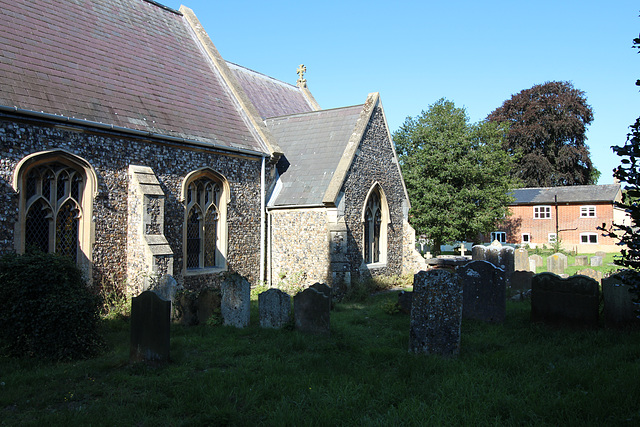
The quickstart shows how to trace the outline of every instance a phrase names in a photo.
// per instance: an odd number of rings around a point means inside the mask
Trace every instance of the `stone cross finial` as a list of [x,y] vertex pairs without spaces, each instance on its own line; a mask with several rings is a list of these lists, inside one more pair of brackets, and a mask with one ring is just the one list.
[[304,74],[306,71],[306,66],[302,64],[300,64],[297,70],[297,75],[298,73],[299,77],[296,84],[298,87],[305,88],[307,87],[306,80],[305,78],[304,80]]

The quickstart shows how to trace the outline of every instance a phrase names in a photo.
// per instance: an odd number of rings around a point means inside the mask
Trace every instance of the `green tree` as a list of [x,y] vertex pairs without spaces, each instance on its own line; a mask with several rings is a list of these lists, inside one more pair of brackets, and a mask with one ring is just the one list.
[[526,89],[514,95],[487,117],[490,122],[509,123],[509,130],[504,146],[511,154],[519,153],[520,159],[514,166],[513,172],[522,182],[525,187],[545,187],[596,184],[600,174],[591,162],[589,149],[586,143],[586,129],[593,119],[593,112],[586,99],[584,92],[574,88],[570,82],[552,81]]
[[457,108],[452,101],[441,99],[414,118],[408,117],[402,126],[394,133],[393,137],[412,206],[409,220],[419,234],[425,234],[433,240],[434,252],[439,252],[440,244],[460,240],[474,240],[478,233],[492,232],[496,223],[508,213],[508,205],[513,199],[510,193],[515,183],[510,174],[513,160],[502,148],[506,127],[498,123],[481,122],[477,124],[471,124],[464,108]]

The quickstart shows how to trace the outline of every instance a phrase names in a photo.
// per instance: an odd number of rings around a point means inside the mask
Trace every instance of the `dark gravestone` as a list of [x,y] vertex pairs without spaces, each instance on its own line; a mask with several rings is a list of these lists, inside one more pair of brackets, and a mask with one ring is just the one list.
[[414,277],[413,296],[410,320],[410,335],[409,352],[435,354],[446,356],[458,356],[460,348],[460,329],[462,316],[463,296],[462,285],[457,274],[443,269],[434,269],[417,273]]
[[259,320],[261,328],[270,328],[279,329],[285,326],[290,321],[291,307],[291,297],[286,293],[276,288],[272,288],[264,292],[263,292],[258,295],[259,310]]
[[243,328],[249,325],[250,321],[250,284],[246,279],[237,273],[233,273],[226,277],[221,286],[222,295],[221,306],[221,313],[225,325],[232,326],[239,328]]
[[463,317],[465,318],[499,323],[504,321],[506,310],[506,294],[505,271],[486,261],[473,261],[458,269],[458,276],[462,282],[463,290]]
[[130,362],[137,362],[146,361],[153,362],[168,362],[170,346],[170,327],[171,301],[161,299],[158,295],[150,291],[144,291],[137,297],[132,298],[131,317],[130,323],[131,327],[130,342]]
[[222,297],[220,291],[214,289],[206,288],[199,293],[196,304],[198,324],[206,324],[211,317],[215,315],[220,316],[221,314],[221,303]]
[[401,291],[398,295],[398,305],[401,312],[406,314],[410,314],[411,310],[412,302],[413,292],[407,291]]
[[317,282],[309,287],[315,289],[328,297],[331,303],[331,308],[333,308],[333,295],[332,288],[330,287],[326,284]]
[[521,293],[531,289],[531,281],[534,274],[532,271],[515,271],[512,276],[511,281],[511,287],[512,291]]
[[184,291],[176,294],[174,304],[174,319],[177,323],[188,326],[198,325],[197,307],[196,302],[197,304],[196,294],[192,292]]
[[323,334],[328,334],[330,331],[330,314],[331,302],[328,296],[314,288],[310,287],[294,296],[294,316],[296,329],[305,332]]
[[640,321],[637,311],[640,307],[631,300],[633,296],[629,291],[629,284],[633,282],[634,272],[628,270],[624,270],[602,280],[602,285],[604,304],[604,317],[606,325],[614,327],[636,326],[640,326]]
[[532,280],[531,307],[532,320],[536,322],[542,322],[555,325],[564,325],[578,327],[589,327],[594,328],[598,326],[599,291],[598,283],[594,280],[585,276],[574,276],[564,279],[552,273],[545,272],[534,276]]

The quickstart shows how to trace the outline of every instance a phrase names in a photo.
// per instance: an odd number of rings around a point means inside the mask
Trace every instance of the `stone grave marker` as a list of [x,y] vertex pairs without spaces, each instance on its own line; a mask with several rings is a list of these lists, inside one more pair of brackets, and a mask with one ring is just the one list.
[[528,250],[521,248],[514,250],[514,271],[528,271],[530,268]]
[[537,270],[536,261],[530,258],[529,256],[529,271],[535,274]]
[[314,288],[310,287],[299,293],[293,297],[294,303],[294,317],[296,329],[304,332],[320,334],[330,334],[330,314],[331,302],[328,296]]
[[565,263],[566,256],[559,253],[557,253],[552,255],[547,258],[547,268],[548,272],[559,275],[564,274],[565,268],[566,268]]
[[197,306],[196,294],[189,292],[181,292],[176,295],[174,303],[174,320],[178,323],[187,326],[198,325]]
[[259,310],[259,316],[260,326],[263,328],[268,328],[279,329],[283,327],[289,322],[291,313],[291,297],[286,293],[276,288],[272,288],[264,292],[263,292],[258,295]]
[[214,315],[221,315],[221,303],[222,297],[219,290],[208,288],[204,288],[198,295],[196,302],[197,318],[199,324],[206,324],[209,319]]
[[174,301],[178,288],[178,284],[176,280],[170,274],[164,274],[150,290],[157,294],[161,298],[165,300]]
[[575,274],[580,275],[582,275],[588,277],[589,277],[595,280],[599,283],[601,283],[602,279],[602,273],[598,271],[588,268],[580,270]]
[[250,321],[250,284],[246,279],[237,273],[233,273],[228,275],[224,280],[221,286],[222,295],[221,306],[221,312],[224,324],[225,325],[233,326],[239,328],[243,328],[249,325]]
[[139,296],[132,298],[130,325],[130,362],[169,362],[170,332],[171,302],[163,299],[151,291],[144,291]]
[[463,291],[462,284],[457,274],[443,269],[435,269],[418,272],[414,277],[412,306],[410,318],[410,335],[409,352],[435,354],[445,356],[458,356],[460,348],[460,329],[462,316],[463,298]]
[[476,245],[472,246],[472,260],[486,260],[486,247],[483,245]]
[[412,304],[413,292],[409,291],[400,291],[398,295],[398,305],[401,312],[406,314],[410,314]]
[[486,261],[473,261],[458,269],[458,275],[462,282],[463,290],[463,318],[499,323],[504,322],[506,310],[506,295],[505,272],[501,269]]
[[602,266],[603,264],[603,258],[599,256],[592,256],[590,260],[590,265],[593,266]]
[[603,258],[603,260],[606,256],[606,252],[602,251],[596,251],[594,254],[594,256],[598,256]]
[[633,302],[633,296],[629,291],[629,286],[626,282],[631,281],[630,276],[634,273],[624,270],[601,280],[602,285],[604,304],[604,317],[606,325],[616,327],[633,326],[639,326],[640,324],[636,310],[640,309],[638,305]]
[[[529,256],[530,260],[533,260],[536,268],[545,265],[543,264],[544,260],[543,259],[540,255],[534,254]],[[535,270],[531,270],[534,271],[535,273]]]
[[511,287],[512,291],[517,291],[515,292],[521,293],[531,289],[531,280],[535,273],[530,271],[515,271],[512,276],[511,281]]
[[532,281],[531,304],[531,317],[534,322],[542,322],[555,325],[565,325],[577,327],[587,327],[596,328],[598,324],[599,294],[599,287],[597,282],[590,278],[578,275],[564,279],[553,273],[546,272],[533,276]]
[[575,261],[574,265],[577,266],[584,266],[588,265],[589,257],[585,255],[577,255],[579,256],[575,256]]

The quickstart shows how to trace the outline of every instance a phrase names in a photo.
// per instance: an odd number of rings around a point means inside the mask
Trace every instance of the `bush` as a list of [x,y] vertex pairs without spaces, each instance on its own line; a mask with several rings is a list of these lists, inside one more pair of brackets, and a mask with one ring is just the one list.
[[0,258],[0,342],[10,355],[33,357],[52,360],[59,360],[85,358],[98,354],[103,344],[102,339],[98,332],[99,308],[99,298],[91,293],[82,277],[82,273],[70,259],[58,255],[36,252],[23,255],[9,254]]

